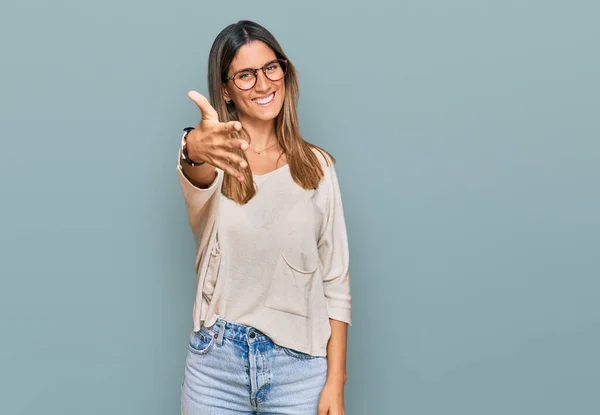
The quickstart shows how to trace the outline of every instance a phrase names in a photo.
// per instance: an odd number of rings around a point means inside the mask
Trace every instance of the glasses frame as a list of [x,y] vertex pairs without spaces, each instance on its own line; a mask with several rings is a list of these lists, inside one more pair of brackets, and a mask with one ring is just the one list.
[[[243,91],[251,90],[256,84],[258,80],[258,71],[261,70],[267,79],[272,82],[276,82],[282,79],[284,79],[287,73],[288,65],[288,59],[273,59],[261,67],[259,68],[244,68],[237,71],[230,77],[224,76],[223,80],[224,84],[231,80],[235,86],[239,89]],[[237,85],[234,80],[235,77],[238,73],[247,71],[250,71],[254,73],[255,80],[253,85],[249,88],[242,88]],[[270,79],[266,72],[266,67],[276,61],[284,62],[284,72],[283,76],[279,79],[275,81]]]

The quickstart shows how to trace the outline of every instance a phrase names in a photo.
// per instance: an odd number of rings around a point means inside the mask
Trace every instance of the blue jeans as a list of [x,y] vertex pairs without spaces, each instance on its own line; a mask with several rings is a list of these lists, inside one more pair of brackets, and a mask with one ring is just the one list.
[[181,415],[218,415],[222,414],[277,415],[316,415],[319,397],[327,377],[327,357],[313,356],[275,344],[269,337],[252,327],[226,321],[220,318],[211,327],[202,327],[199,331],[190,333],[183,383],[181,389]]

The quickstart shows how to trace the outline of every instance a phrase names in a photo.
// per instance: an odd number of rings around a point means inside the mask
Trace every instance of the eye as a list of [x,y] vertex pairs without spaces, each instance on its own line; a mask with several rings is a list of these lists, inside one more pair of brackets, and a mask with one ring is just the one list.
[[270,63],[266,68],[266,70],[270,72],[274,71],[278,69],[279,65],[277,62],[272,62],[274,63]]
[[240,80],[246,80],[250,79],[254,76],[253,73],[252,73],[248,71],[244,71],[246,72],[242,72],[237,75],[236,78]]

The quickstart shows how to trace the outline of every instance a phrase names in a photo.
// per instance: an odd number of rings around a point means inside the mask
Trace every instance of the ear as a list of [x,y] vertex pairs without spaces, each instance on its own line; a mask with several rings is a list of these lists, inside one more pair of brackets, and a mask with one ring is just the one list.
[[222,89],[223,99],[226,101],[231,101],[231,98],[228,90],[226,86],[224,85],[223,84]]

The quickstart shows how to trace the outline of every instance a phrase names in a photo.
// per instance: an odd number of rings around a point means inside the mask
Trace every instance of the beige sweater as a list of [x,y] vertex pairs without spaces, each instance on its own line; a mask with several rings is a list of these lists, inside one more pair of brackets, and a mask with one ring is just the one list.
[[326,356],[328,342],[331,332],[329,318],[339,320],[351,325],[349,263],[348,241],[339,186],[333,163],[328,165],[321,153],[315,150],[324,168],[325,174],[317,190],[304,190],[293,181],[288,164],[266,175],[254,176],[258,188],[256,196],[246,205],[239,205],[222,195],[221,188],[224,172],[217,168],[217,177],[207,189],[194,187],[184,175],[178,158],[177,170],[186,204],[189,222],[196,241],[197,253],[195,267],[197,275],[197,288],[193,314],[193,330],[198,331],[201,325],[211,326],[218,316],[230,321],[255,327],[267,335],[277,344],[317,356]]

